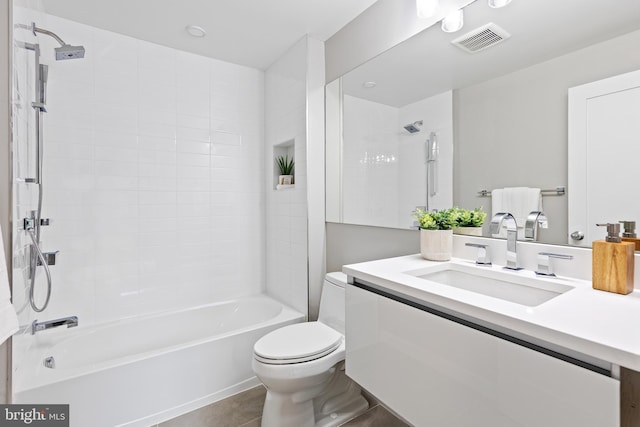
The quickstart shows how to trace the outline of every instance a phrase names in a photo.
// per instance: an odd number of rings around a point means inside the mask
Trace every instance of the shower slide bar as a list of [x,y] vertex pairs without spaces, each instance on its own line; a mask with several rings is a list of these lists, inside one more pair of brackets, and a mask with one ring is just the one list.
[[[54,265],[57,251],[43,253],[40,246],[41,227],[49,225],[49,219],[42,217],[43,193],[43,163],[44,159],[43,136],[44,129],[43,124],[43,114],[47,112],[46,105],[46,97],[48,74],[48,65],[39,63],[41,50],[39,44],[19,41],[15,45],[34,52],[35,56],[34,62],[36,83],[35,88],[35,100],[30,104],[35,111],[36,155],[36,166],[35,177],[23,178],[24,182],[37,184],[38,194],[37,209],[31,213],[30,217],[23,220],[23,228],[32,240],[29,269],[30,278],[29,293],[29,302],[34,312],[42,312],[48,305],[51,296],[52,280],[49,265]],[[26,29],[32,32],[33,36],[41,34],[51,37],[61,45],[55,49],[55,61],[79,58],[84,58],[86,49],[82,46],[73,46],[68,44],[53,32],[36,26],[34,21],[31,25],[17,24],[16,28]],[[43,266],[46,275],[47,283],[46,299],[42,305],[38,306],[35,300],[36,271],[39,265]]]
[[[43,253],[40,247],[41,226],[49,225],[49,219],[42,219],[43,187],[43,162],[44,158],[43,137],[44,130],[43,121],[43,114],[47,112],[46,105],[46,97],[48,74],[48,65],[40,63],[41,50],[39,44],[19,41],[15,45],[34,52],[35,76],[36,80],[35,91],[35,100],[30,104],[35,111],[36,163],[35,177],[24,178],[22,182],[38,184],[38,196],[37,209],[31,213],[31,217],[24,219],[24,230],[29,236],[32,242],[29,269],[30,276],[29,297],[30,305],[35,312],[42,312],[48,305],[51,296],[52,280],[48,265],[54,265],[57,252],[51,252]],[[37,27],[34,21],[31,25],[17,24],[16,28],[26,29],[32,32],[34,36],[41,34],[51,37],[61,45],[54,49],[56,61],[79,58],[84,58],[85,50],[83,46],[73,46],[66,43],[56,34],[51,31]],[[47,289],[45,302],[39,307],[35,300],[36,269],[39,265],[43,265],[47,281]]]
[[[562,196],[566,194],[566,190],[564,186],[559,186],[554,189],[541,189],[541,195],[546,196]],[[477,192],[477,197],[491,197],[492,190],[483,189]]]

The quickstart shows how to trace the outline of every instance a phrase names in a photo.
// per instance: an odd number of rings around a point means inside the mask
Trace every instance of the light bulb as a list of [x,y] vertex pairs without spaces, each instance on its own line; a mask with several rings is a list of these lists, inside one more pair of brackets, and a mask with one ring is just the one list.
[[493,8],[499,8],[503,7],[507,5],[512,1],[510,0],[488,0],[488,5]]
[[463,27],[464,21],[463,10],[459,9],[451,13],[445,17],[442,21],[441,27],[442,31],[450,33],[455,32],[459,30]]
[[434,16],[435,12],[439,5],[439,0],[416,0],[416,6],[417,14],[418,18],[428,18]]

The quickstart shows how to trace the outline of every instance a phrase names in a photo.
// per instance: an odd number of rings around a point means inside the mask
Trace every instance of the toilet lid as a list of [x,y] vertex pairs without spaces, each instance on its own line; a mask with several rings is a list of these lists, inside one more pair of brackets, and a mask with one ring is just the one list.
[[332,352],[342,344],[343,336],[337,331],[319,322],[307,322],[286,326],[269,333],[257,341],[253,348],[257,359],[266,363],[279,364],[298,363],[316,359]]

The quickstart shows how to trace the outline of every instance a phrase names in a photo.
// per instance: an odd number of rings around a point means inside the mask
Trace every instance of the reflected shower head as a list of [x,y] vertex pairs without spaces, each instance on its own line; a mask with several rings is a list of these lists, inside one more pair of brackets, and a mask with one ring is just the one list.
[[55,48],[55,54],[56,60],[63,60],[80,58],[84,58],[85,52],[85,48],[82,46],[73,46],[64,44],[66,45],[60,46],[62,47]]
[[405,125],[404,128],[406,130],[410,133],[416,133],[420,131],[421,130],[417,127],[423,125],[423,121],[421,120],[417,121],[416,121],[410,124]]

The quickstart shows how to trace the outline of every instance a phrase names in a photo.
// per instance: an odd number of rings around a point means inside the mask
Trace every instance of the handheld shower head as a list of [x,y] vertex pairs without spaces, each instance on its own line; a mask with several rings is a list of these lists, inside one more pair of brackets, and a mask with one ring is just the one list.
[[419,127],[417,126],[421,126],[423,125],[423,121],[421,120],[417,121],[416,121],[410,124],[405,125],[404,128],[406,130],[410,133],[416,133],[420,131]]
[[66,44],[59,47],[55,49],[55,54],[56,60],[63,60],[80,58],[84,58],[85,52],[85,48],[82,46],[73,46]]

